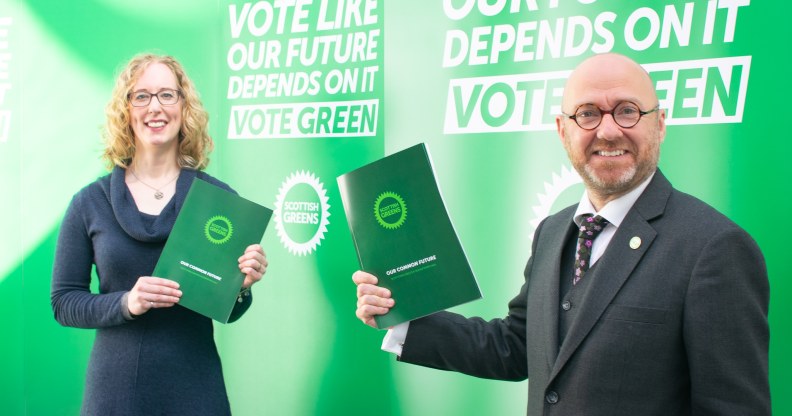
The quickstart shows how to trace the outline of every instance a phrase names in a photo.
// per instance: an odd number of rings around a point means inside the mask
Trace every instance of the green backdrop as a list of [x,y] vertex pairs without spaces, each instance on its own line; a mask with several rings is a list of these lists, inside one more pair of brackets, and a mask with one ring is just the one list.
[[[771,283],[771,384],[775,414],[792,414],[791,361],[782,351],[790,341],[790,273],[784,269],[786,230],[776,225],[792,202],[785,185],[789,168],[785,119],[790,28],[781,1],[719,0],[706,1],[546,0],[328,1],[235,1],[1,0],[0,7],[0,208],[5,238],[0,239],[0,314],[4,322],[0,347],[0,413],[10,415],[77,415],[93,331],[61,327],[53,320],[49,302],[49,286],[58,225],[73,193],[105,172],[101,159],[100,129],[116,70],[137,52],[151,51],[176,55],[194,79],[211,116],[211,131],[217,145],[209,170],[249,198],[277,210],[263,241],[271,265],[264,280],[255,287],[256,301],[243,320],[215,327],[234,414],[351,415],[524,414],[527,383],[496,382],[400,364],[378,348],[384,333],[364,326],[355,317],[354,287],[349,276],[358,266],[334,178],[338,175],[418,142],[428,143],[448,209],[485,297],[455,310],[488,318],[505,315],[507,302],[519,289],[533,231],[540,218],[578,200],[582,187],[557,138],[552,117],[557,112],[564,77],[581,59],[604,50],[626,53],[646,66],[655,81],[670,124],[659,165],[677,187],[707,201],[754,235],[767,259]],[[305,224],[288,221],[300,209],[318,220]]]

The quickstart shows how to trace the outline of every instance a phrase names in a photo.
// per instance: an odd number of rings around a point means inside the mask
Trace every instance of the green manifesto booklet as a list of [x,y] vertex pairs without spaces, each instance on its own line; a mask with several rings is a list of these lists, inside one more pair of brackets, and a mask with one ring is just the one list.
[[385,328],[483,297],[448,214],[437,184],[428,150],[423,143],[398,152],[340,176],[337,179],[346,216],[358,256],[361,269],[378,277],[380,286],[390,289],[396,304],[388,313],[375,318],[378,328]]
[[227,323],[240,291],[244,276],[238,266],[238,259],[249,245],[260,242],[272,214],[272,210],[200,179],[196,178],[193,182],[152,275],[177,281],[183,294],[178,304],[222,323]]

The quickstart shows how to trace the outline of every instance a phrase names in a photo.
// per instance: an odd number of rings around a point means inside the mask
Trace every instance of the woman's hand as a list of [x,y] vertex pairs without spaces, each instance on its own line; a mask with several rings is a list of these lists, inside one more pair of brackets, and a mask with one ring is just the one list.
[[250,288],[252,285],[260,280],[266,272],[268,264],[265,253],[259,244],[254,244],[247,247],[244,254],[238,259],[240,271],[245,274],[245,278],[241,288],[245,289]]
[[141,276],[129,293],[127,300],[127,306],[131,315],[141,315],[154,308],[164,308],[171,307],[179,302],[182,293],[179,289],[179,284],[174,281],[157,277],[145,276]]

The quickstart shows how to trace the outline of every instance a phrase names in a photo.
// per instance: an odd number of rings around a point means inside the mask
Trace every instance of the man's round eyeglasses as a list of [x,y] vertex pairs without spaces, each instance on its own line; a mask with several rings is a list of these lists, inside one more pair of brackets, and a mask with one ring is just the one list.
[[603,110],[593,104],[584,104],[579,106],[573,115],[570,115],[562,112],[562,115],[570,119],[574,120],[579,127],[585,130],[591,130],[596,128],[600,125],[605,114],[611,114],[616,124],[623,128],[630,128],[636,125],[640,120],[642,116],[658,111],[659,105],[647,111],[641,111],[637,104],[629,101],[625,101],[618,104],[611,110]]
[[161,105],[173,105],[177,103],[181,95],[181,91],[170,89],[163,89],[156,93],[151,93],[143,90],[131,92],[128,96],[128,98],[132,106],[137,107],[144,107],[150,104],[152,97],[157,97],[157,99]]

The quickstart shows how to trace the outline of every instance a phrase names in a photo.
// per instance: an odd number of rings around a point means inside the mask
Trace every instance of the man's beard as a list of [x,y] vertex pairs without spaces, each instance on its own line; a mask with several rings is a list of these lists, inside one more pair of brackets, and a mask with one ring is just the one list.
[[589,164],[585,164],[582,169],[577,169],[583,180],[588,186],[603,195],[623,194],[629,191],[633,181],[638,171],[637,167],[634,165],[630,167],[617,178],[612,181],[607,181],[597,175],[595,169]]
[[[596,170],[589,164],[588,160],[583,159],[581,164],[573,159],[570,151],[568,139],[565,138],[565,146],[573,166],[580,176],[588,189],[602,196],[623,195],[629,192],[651,175],[656,170],[660,155],[659,143],[645,150],[646,156],[642,158],[636,157],[636,163],[626,169],[616,179],[607,179],[603,176],[597,175]],[[609,167],[605,164],[604,170],[609,172]]]

